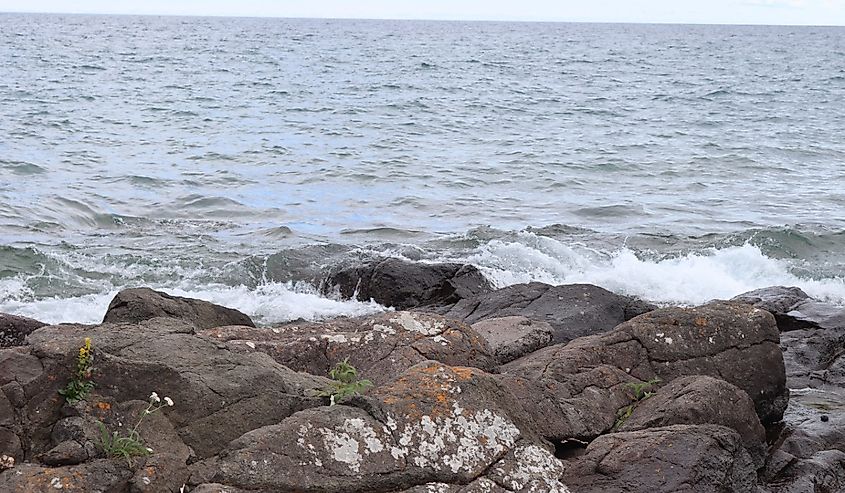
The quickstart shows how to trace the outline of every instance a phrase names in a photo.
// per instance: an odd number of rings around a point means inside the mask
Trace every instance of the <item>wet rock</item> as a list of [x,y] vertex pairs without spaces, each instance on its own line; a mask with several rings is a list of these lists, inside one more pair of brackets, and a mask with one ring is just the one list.
[[124,323],[139,322],[156,318],[170,318],[183,320],[192,323],[197,329],[202,329],[228,325],[235,325],[254,326],[252,320],[246,315],[236,310],[224,307],[200,300],[173,296],[147,288],[133,288],[120,291],[111,302],[105,315],[104,323]]
[[231,350],[244,353],[263,352],[287,367],[317,375],[327,375],[337,362],[347,359],[358,371],[360,376],[378,384],[389,381],[415,364],[428,360],[434,360],[450,365],[470,366],[490,371],[497,363],[492,356],[486,342],[469,326],[437,315],[417,312],[388,312],[374,316],[348,319],[338,319],[320,323],[296,323],[274,328],[222,327],[198,332],[211,340],[224,342]]
[[206,339],[195,335],[193,324],[180,320],[161,318],[133,324],[107,324],[95,327],[79,326],[43,327],[30,335],[31,350],[44,370],[35,387],[28,391],[23,413],[36,424],[29,431],[33,453],[43,453],[53,446],[48,432],[59,419],[62,405],[57,390],[65,385],[75,363],[75,356],[85,337],[91,337],[96,363],[93,378],[97,384],[96,392],[99,397],[118,403],[144,399],[153,391],[169,396],[178,404],[166,413],[184,443],[191,447],[198,458],[207,457],[222,449],[229,441],[252,429],[275,423],[299,410],[321,404],[321,399],[312,396],[327,383],[326,379],[295,372],[277,363],[263,353],[240,354],[229,351]]
[[300,490],[303,484],[322,492],[388,492],[436,483],[449,485],[468,484],[489,473],[493,482],[498,478],[525,485],[533,481],[546,481],[553,488],[566,491],[558,479],[563,467],[548,449],[540,445],[531,422],[511,407],[513,399],[495,377],[471,368],[445,366],[433,361],[414,366],[398,378],[373,390],[368,397],[351,401],[356,407],[340,406],[302,411],[275,425],[252,431],[234,441],[217,457],[200,462],[192,468],[191,482],[195,484],[211,483],[282,492]]
[[552,342],[556,344],[570,341],[578,337],[605,332],[623,322],[643,313],[653,310],[655,306],[635,298],[618,295],[597,286],[581,284],[554,286],[542,283],[533,282],[526,284],[518,284],[463,300],[446,310],[440,311],[445,316],[474,324],[482,320],[512,316],[520,316],[549,323],[554,330]]
[[783,350],[788,386],[792,388],[819,387],[825,385],[834,385],[845,388],[845,330],[829,329],[804,329],[782,333],[780,346]]
[[748,303],[758,308],[769,311],[775,316],[779,329],[784,332],[793,330],[812,329],[845,329],[845,308],[813,299],[798,287],[774,286],[751,291],[734,297],[732,301]]
[[[665,383],[682,376],[707,375],[720,378],[744,390],[754,403],[757,414],[764,425],[780,421],[788,401],[783,360],[778,343],[779,334],[771,313],[740,303],[718,302],[694,308],[664,308],[642,315],[620,325],[609,333],[580,338],[568,344],[547,347],[501,367],[501,371],[533,381],[553,380],[563,385],[571,385],[578,379],[594,398],[584,401],[583,406],[589,406],[605,417],[595,422],[607,422],[608,406],[619,402],[620,386],[633,378],[644,382],[658,376]],[[605,382],[597,386],[586,382]]]
[[24,345],[26,336],[33,331],[48,324],[30,318],[8,314],[0,313],[0,348],[5,348]]
[[[777,443],[778,449],[799,458],[808,458],[820,451],[837,449],[845,453],[845,390],[838,388],[812,389],[811,388],[793,390],[789,406],[784,416],[784,426]],[[822,416],[827,416],[828,420],[822,420]]]
[[486,319],[476,323],[471,326],[487,343],[497,362],[503,364],[511,361],[551,344],[553,333],[552,327],[547,322],[534,321],[521,316]]
[[723,380],[706,376],[691,376],[674,379],[651,396],[638,402],[633,408],[632,414],[627,418],[619,429],[621,431],[633,431],[682,424],[694,425],[701,424],[714,424],[728,427],[736,431],[742,439],[742,443],[754,461],[755,469],[764,466],[767,451],[765,430],[755,412],[754,405],[749,396],[739,388]]
[[373,300],[383,305],[402,310],[419,307],[451,305],[465,298],[491,291],[492,287],[482,273],[473,265],[451,263],[429,264],[410,262],[394,258],[390,258],[381,261],[333,273],[324,281],[322,289],[324,293],[337,292],[345,298],[355,297],[361,301]]
[[677,425],[634,432],[614,433],[599,437],[588,446],[586,454],[569,463],[563,480],[572,490],[581,493],[600,492],[637,493],[642,492],[665,493],[682,491],[708,493],[719,491],[738,493],[755,492],[757,476],[753,462],[743,446],[740,436],[732,429],[716,425]]
[[760,493],[836,493],[845,490],[845,452],[838,450],[820,451],[806,459],[800,459],[785,453],[778,453],[763,472],[761,478],[765,484],[760,489]]

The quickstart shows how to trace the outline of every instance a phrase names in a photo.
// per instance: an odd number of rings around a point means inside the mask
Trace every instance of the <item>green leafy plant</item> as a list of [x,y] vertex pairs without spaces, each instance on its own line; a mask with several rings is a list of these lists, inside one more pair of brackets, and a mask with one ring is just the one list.
[[98,423],[101,432],[100,445],[105,455],[111,458],[122,458],[127,461],[129,467],[133,467],[133,458],[150,455],[154,451],[145,445],[138,431],[138,429],[146,416],[156,413],[165,406],[173,406],[174,402],[168,397],[164,397],[164,401],[161,400],[155,391],[150,395],[148,404],[144,411],[140,415],[138,420],[134,427],[125,435],[117,431],[110,433],[105,425],[101,422]]
[[84,345],[80,347],[78,352],[76,368],[71,379],[66,386],[57,392],[64,397],[67,403],[72,405],[82,400],[86,399],[95,386],[94,382],[90,379],[93,370],[94,356],[90,338],[85,338]]
[[644,382],[629,382],[624,385],[633,392],[632,397],[634,401],[633,403],[620,409],[617,413],[617,417],[612,429],[614,431],[618,430],[631,415],[637,403],[654,395],[655,391],[652,390],[655,385],[662,381],[656,377]]
[[374,385],[370,381],[365,379],[359,380],[357,369],[348,362],[348,357],[342,361],[337,363],[333,369],[329,371],[329,376],[333,381],[325,388],[317,394],[321,397],[330,397],[330,405],[340,403],[349,398],[362,392],[368,387]]

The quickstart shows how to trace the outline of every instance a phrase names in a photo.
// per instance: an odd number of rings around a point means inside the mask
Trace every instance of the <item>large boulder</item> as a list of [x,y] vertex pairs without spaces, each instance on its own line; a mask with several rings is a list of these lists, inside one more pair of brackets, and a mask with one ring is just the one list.
[[130,323],[139,322],[156,318],[170,318],[183,320],[192,324],[198,329],[202,329],[228,325],[241,325],[254,327],[252,320],[246,315],[234,309],[216,305],[206,301],[174,296],[147,288],[133,288],[120,291],[109,304],[103,323]]
[[754,464],[743,446],[739,434],[730,428],[714,425],[676,425],[663,428],[603,435],[588,445],[586,454],[569,463],[563,480],[574,491],[581,493],[603,492],[626,493],[672,493],[681,491],[691,493],[710,493],[715,492],[752,493],[756,491],[757,477]]
[[95,327],[69,325],[44,327],[29,335],[30,354],[18,357],[37,358],[29,364],[34,372],[38,367],[42,371],[24,386],[14,405],[25,418],[18,420],[26,425],[27,458],[46,452],[56,445],[51,439],[50,431],[62,415],[62,399],[56,391],[66,384],[75,367],[77,351],[86,337],[90,338],[94,349],[95,367],[92,378],[97,385],[91,399],[117,403],[144,399],[153,391],[170,397],[178,404],[164,411],[183,441],[198,459],[215,454],[231,440],[252,429],[274,423],[300,410],[322,404],[315,392],[327,385],[327,379],[295,372],[277,363],[263,353],[242,354],[230,351],[212,341],[194,335],[194,325],[184,321],[158,318],[134,324],[107,324]]
[[384,313],[372,316],[348,319],[337,319],[319,323],[294,323],[268,329],[233,326],[205,330],[198,333],[213,340],[225,343],[227,348],[239,352],[264,352],[280,363],[292,369],[325,376],[338,362],[346,360],[357,369],[361,376],[379,385],[391,380],[415,364],[428,360],[434,360],[450,365],[470,366],[490,371],[497,365],[485,341],[470,326],[432,314],[403,311]]
[[755,468],[761,468],[764,464],[767,452],[766,433],[757,416],[751,399],[743,390],[723,380],[706,376],[688,376],[674,379],[649,398],[639,401],[632,409],[632,414],[617,428],[621,431],[633,431],[682,424],[694,425],[705,424],[715,424],[732,428],[741,436],[742,443],[754,461]]
[[607,411],[606,407],[619,401],[620,386],[628,380],[648,381],[656,377],[667,383],[678,376],[707,375],[720,378],[744,390],[754,403],[757,414],[764,426],[781,420],[788,401],[783,358],[778,344],[779,334],[773,316],[768,312],[740,303],[718,302],[694,308],[664,308],[644,314],[620,325],[608,333],[577,339],[568,344],[547,347],[503,366],[503,372],[535,381],[550,380],[569,386],[586,378],[603,381],[604,385],[585,385],[595,397],[585,403],[604,413],[605,417],[596,423],[607,422],[607,414],[617,410]]
[[19,346],[23,345],[27,335],[33,331],[48,324],[33,319],[4,313],[0,313],[0,348]]
[[380,261],[331,273],[323,283],[322,289],[325,294],[336,292],[345,298],[356,298],[362,301],[373,300],[383,305],[402,310],[419,307],[451,305],[465,298],[488,292],[493,288],[477,267],[467,264],[447,263],[431,264],[411,262],[395,258],[389,258]]
[[554,330],[552,344],[559,344],[579,337],[608,331],[617,325],[638,315],[652,310],[656,307],[636,298],[615,294],[600,287],[587,284],[578,284],[554,286],[537,282],[517,284],[457,302],[453,307],[441,311],[445,316],[474,324],[482,320],[511,316],[520,316],[549,323]]
[[552,343],[553,331],[551,325],[545,322],[531,320],[521,316],[514,316],[483,320],[472,325],[473,329],[486,341],[498,363],[503,364],[514,360],[548,345]]
[[194,484],[220,484],[239,488],[283,492],[306,491],[329,493],[382,492],[399,491],[433,483],[449,490],[452,486],[465,485],[485,477],[495,483],[508,485],[509,491],[523,491],[532,484],[544,486],[533,491],[567,491],[559,480],[564,468],[534,433],[532,423],[515,408],[513,397],[493,376],[471,368],[446,366],[433,361],[414,366],[398,378],[373,390],[368,397],[351,401],[355,407],[343,405],[300,412],[275,425],[255,430],[234,441],[222,454],[194,465],[190,482]]

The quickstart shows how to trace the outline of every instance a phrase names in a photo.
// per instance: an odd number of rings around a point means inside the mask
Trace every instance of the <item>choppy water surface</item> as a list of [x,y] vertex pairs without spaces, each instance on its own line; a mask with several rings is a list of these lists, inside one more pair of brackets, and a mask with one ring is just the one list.
[[499,285],[531,280],[593,283],[660,302],[697,303],[769,284],[800,285],[812,294],[845,304],[845,28],[486,23],[24,15],[0,16],[0,310],[55,321],[97,321],[113,293],[125,286],[150,285],[235,306],[265,322],[364,313],[379,309],[377,305],[336,301],[316,296],[313,286],[325,269],[387,253],[419,260],[465,260],[480,266]]

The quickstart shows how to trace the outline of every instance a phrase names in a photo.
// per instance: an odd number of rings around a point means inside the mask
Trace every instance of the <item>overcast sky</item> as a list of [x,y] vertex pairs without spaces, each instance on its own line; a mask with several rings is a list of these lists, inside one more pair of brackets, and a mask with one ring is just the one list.
[[845,0],[149,0],[130,2],[120,2],[112,0],[0,0],[0,12],[59,12],[200,15],[355,18],[564,21],[692,23],[845,25]]

